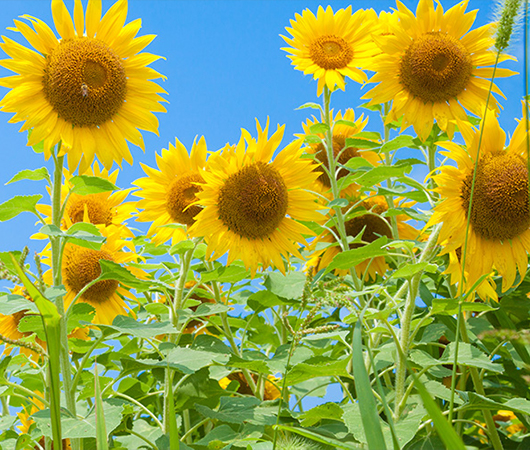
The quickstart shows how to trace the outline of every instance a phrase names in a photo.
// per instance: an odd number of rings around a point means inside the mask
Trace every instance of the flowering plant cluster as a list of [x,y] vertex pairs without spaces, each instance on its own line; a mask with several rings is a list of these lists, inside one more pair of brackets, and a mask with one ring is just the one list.
[[[13,23],[25,44],[3,36],[1,66],[15,73],[0,80],[5,91],[0,106],[28,134],[28,144],[54,167],[24,170],[11,179],[45,182],[50,201],[39,195],[19,196],[0,204],[0,222],[29,211],[39,223],[30,245],[43,244],[31,262],[28,249],[0,253],[0,276],[10,287],[0,297],[0,365],[0,449],[279,449],[512,449],[530,446],[530,339],[526,331],[530,318],[528,255],[530,251],[529,104],[523,97],[521,119],[509,139],[499,124],[503,95],[494,80],[518,75],[502,65],[513,58],[506,52],[522,1],[506,0],[498,21],[474,29],[476,11],[467,11],[467,0],[447,10],[430,0],[419,0],[415,13],[398,1],[392,12],[327,6],[298,13],[286,29],[284,50],[295,69],[315,78],[317,103],[305,103],[300,109],[311,111],[295,136],[284,137],[285,126],[256,120],[256,130],[242,129],[238,140],[212,152],[201,135],[188,150],[177,138],[156,156],[156,168],[140,163],[145,174],[125,190],[116,187],[122,161],[134,164],[129,143],[147,150],[140,130],[157,132],[167,94],[157,81],[166,78],[149,66],[161,57],[144,51],[155,36],[139,36],[140,19],[127,23],[127,0],[119,0],[103,14],[101,0],[75,1],[71,12],[62,0],[51,0],[54,28],[29,14]],[[366,85],[362,109],[333,110],[333,92],[348,89],[347,82]],[[373,131],[366,111],[380,112],[383,134]],[[428,167],[428,179],[418,181],[409,174],[420,163]],[[408,148],[418,157],[401,159],[397,151]],[[341,392],[335,398],[325,391],[332,385]],[[139,223],[149,228],[144,236],[136,227]]]

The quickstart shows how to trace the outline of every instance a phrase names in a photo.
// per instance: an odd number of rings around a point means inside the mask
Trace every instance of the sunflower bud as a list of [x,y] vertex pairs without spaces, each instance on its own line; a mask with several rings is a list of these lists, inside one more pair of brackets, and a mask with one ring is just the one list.
[[514,31],[522,3],[522,0],[505,0],[500,2],[498,10],[500,18],[498,21],[498,25],[496,33],[495,48],[500,52],[507,48],[512,35]]

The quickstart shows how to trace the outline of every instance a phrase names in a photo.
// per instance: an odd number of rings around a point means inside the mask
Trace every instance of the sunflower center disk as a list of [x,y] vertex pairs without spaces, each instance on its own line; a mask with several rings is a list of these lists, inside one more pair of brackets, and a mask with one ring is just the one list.
[[[373,242],[383,235],[392,239],[392,234],[390,226],[386,220],[378,215],[372,213],[368,213],[361,216],[356,216],[345,223],[346,231],[347,235],[353,237],[357,236],[364,229],[362,236],[362,241],[369,243]],[[354,243],[350,245],[350,249],[359,248],[364,244]]]
[[[530,225],[530,217],[528,203],[528,172],[526,162],[520,156],[503,152],[498,152],[486,155],[480,159],[476,176],[470,220],[473,229],[478,235],[487,240],[503,241],[513,239],[527,230]],[[461,192],[462,204],[467,218],[473,176],[471,173],[464,181]]]
[[[101,274],[101,270],[99,262],[101,259],[113,261],[112,257],[108,252],[75,247],[70,254],[67,255],[65,267],[65,284],[71,288],[76,294],[80,292],[82,288],[94,280]],[[109,299],[115,292],[118,286],[118,281],[114,280],[102,280],[90,287],[83,295],[83,299],[95,302],[103,302]]]
[[[359,156],[358,149],[351,147],[344,149],[346,140],[346,137],[342,135],[333,135],[332,140],[334,157],[336,158],[339,153],[338,164],[345,165],[351,158]],[[318,144],[316,147],[316,159],[324,165],[329,171],[329,162],[326,150],[323,144]],[[321,174],[318,179],[326,187],[330,188],[331,184],[328,176],[325,172],[321,165],[317,169]],[[338,179],[345,177],[350,173],[347,169],[340,169],[338,175]]]
[[412,95],[419,98],[425,102],[445,102],[457,97],[466,87],[471,76],[472,70],[472,63],[470,54],[461,42],[453,37],[439,32],[429,32],[415,39],[407,49],[401,61],[399,80]]
[[75,126],[84,127],[100,126],[110,120],[119,110],[126,98],[127,83],[125,72],[120,59],[105,43],[96,39],[83,37],[74,39],[63,40],[57,48],[48,56],[43,79],[43,87],[44,95],[59,117]]
[[182,177],[176,178],[171,184],[167,192],[166,203],[166,210],[173,221],[180,224],[191,225],[195,222],[194,218],[203,208],[197,205],[189,206],[192,203],[197,200],[196,194],[202,190],[201,187],[193,183],[204,183],[203,178],[198,174],[191,174]]
[[82,222],[84,218],[85,205],[88,212],[88,215],[92,224],[101,224],[108,226],[112,224],[113,214],[111,209],[108,204],[107,199],[102,197],[97,194],[91,194],[83,196],[79,196],[73,193],[67,205],[66,212],[72,223]]
[[253,240],[266,238],[274,232],[285,217],[288,206],[288,192],[283,179],[278,171],[267,163],[259,162],[244,167],[236,173],[230,176],[220,190],[218,201],[219,217],[230,230],[242,237]]
[[347,41],[340,37],[332,35],[328,35],[320,37],[311,43],[309,49],[310,57],[313,62],[319,66],[327,70],[345,68],[352,60],[354,55],[354,51]]

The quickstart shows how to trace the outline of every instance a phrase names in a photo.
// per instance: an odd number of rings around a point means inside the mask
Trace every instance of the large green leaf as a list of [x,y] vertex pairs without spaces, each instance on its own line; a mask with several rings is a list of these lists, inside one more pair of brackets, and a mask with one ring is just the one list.
[[296,299],[302,296],[304,286],[306,282],[306,277],[304,273],[291,271],[284,275],[278,272],[268,272],[263,284],[269,291],[278,296],[288,299]]
[[51,180],[48,171],[46,167],[42,167],[34,170],[26,169],[19,172],[10,180],[5,185],[18,181],[23,180],[29,180],[36,181],[45,180],[51,183]]
[[387,244],[388,240],[387,236],[382,236],[373,242],[358,248],[338,253],[327,267],[324,273],[328,273],[335,269],[347,270],[368,259],[386,255],[388,251],[382,247]]
[[6,221],[11,219],[23,212],[31,212],[36,214],[36,205],[43,195],[32,195],[30,196],[16,196],[0,205],[0,222]]
[[[499,373],[504,371],[502,364],[492,362],[485,353],[470,344],[460,341],[458,351],[458,364],[475,367]],[[453,364],[455,357],[454,355],[456,344],[451,342],[446,348],[440,360],[441,364]]]
[[73,192],[79,195],[86,195],[93,194],[118,190],[119,188],[112,183],[107,179],[95,176],[81,175],[70,178],[70,182],[73,186]]

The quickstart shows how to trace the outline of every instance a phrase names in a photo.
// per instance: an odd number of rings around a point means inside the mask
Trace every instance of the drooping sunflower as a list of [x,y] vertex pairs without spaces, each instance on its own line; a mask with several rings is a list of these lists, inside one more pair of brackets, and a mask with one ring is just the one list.
[[[126,263],[133,263],[138,261],[139,257],[135,252],[131,242],[122,238],[119,228],[100,228],[101,233],[106,239],[99,250],[82,247],[68,242],[64,248],[62,264],[62,280],[66,290],[64,298],[64,306],[66,310],[81,290],[88,284],[96,279],[101,273],[100,260],[107,260],[119,264],[125,264],[126,269],[138,278],[145,278],[145,271]],[[100,280],[83,293],[77,301],[87,303],[95,307],[94,324],[111,324],[117,315],[125,315],[130,309],[125,302],[125,298],[135,301],[135,297],[126,286],[116,280]],[[43,262],[50,265],[50,251],[46,250],[44,254]],[[45,281],[51,282],[51,270],[45,273]]]
[[[23,332],[19,331],[19,325],[23,318],[29,314],[28,310],[23,310],[10,315],[6,315],[0,314],[0,334],[3,336],[13,340],[18,340],[30,336],[32,332]],[[23,347],[18,347],[21,354],[23,354],[37,362],[41,355],[29,348]],[[12,290],[12,294],[19,295],[31,300],[28,294],[22,286],[16,285]],[[35,343],[44,350],[46,350],[46,342],[35,336]],[[10,354],[14,347],[8,344],[5,344],[3,355],[7,355]]]
[[[393,33],[372,36],[382,52],[374,60],[372,66],[376,73],[368,82],[380,83],[362,97],[370,100],[370,104],[379,104],[392,101],[392,108],[386,119],[387,124],[402,117],[402,130],[412,124],[421,140],[426,140],[431,131],[434,121],[451,136],[454,131],[456,119],[467,120],[466,110],[480,117],[484,115],[493,68],[497,56],[491,49],[494,42],[492,35],[494,24],[488,24],[469,32],[478,11],[465,12],[468,1],[463,1],[444,13],[441,3],[434,9],[433,0],[420,0],[415,15],[400,2],[397,2],[399,23],[389,21],[386,25]],[[496,68],[495,77],[505,77],[515,74],[512,70]],[[489,108],[498,111],[497,100],[492,96],[489,101]],[[493,92],[503,96],[501,91],[493,84]],[[499,62],[512,58],[506,55],[500,55]]]
[[[29,434],[30,426],[35,422],[30,417],[37,412],[45,409],[45,405],[38,398],[34,397],[30,397],[32,402],[28,412],[28,407],[24,406],[22,411],[17,413],[17,415],[21,423],[18,427],[21,434]],[[70,439],[66,438],[62,440],[62,450],[71,450],[71,446]],[[45,448],[45,439],[43,435],[38,441],[39,446],[32,447],[36,450],[40,449]],[[38,391],[34,391],[34,392],[42,397],[42,393]],[[36,442],[38,438],[34,438]]]
[[528,172],[527,168],[525,119],[519,123],[507,148],[505,148],[506,135],[493,115],[488,115],[485,123],[481,124],[483,136],[479,154],[480,130],[459,124],[466,143],[465,148],[452,142],[442,142],[438,144],[447,150],[441,153],[457,162],[457,166],[441,166],[439,174],[433,177],[442,200],[435,208],[427,226],[443,223],[438,241],[443,247],[442,254],[464,247],[475,161],[479,156],[472,203],[465,269],[467,285],[471,287],[483,274],[490,274],[494,268],[502,278],[502,292],[514,285],[517,272],[522,279],[527,270],[528,260],[527,253],[530,249],[530,216],[528,204]]
[[[132,237],[132,233],[127,227],[126,223],[136,209],[134,202],[124,202],[133,188],[128,189],[121,189],[114,192],[108,191],[84,195],[70,193],[66,204],[65,211],[61,225],[62,229],[66,230],[75,223],[81,222],[90,223],[102,227],[119,227],[123,236]],[[100,168],[96,160],[92,167],[87,170],[84,175],[96,176],[107,180],[116,185],[118,169],[109,174],[108,170]],[[66,168],[63,172],[64,180],[61,190],[61,201],[64,202],[73,186],[71,182],[72,175]],[[51,205],[37,205],[38,211],[43,214],[46,222],[51,223],[52,210]]]
[[[346,109],[344,116],[339,110],[333,119],[333,123],[342,120],[348,121],[354,123],[354,126],[343,124],[334,124],[333,129],[332,138],[333,152],[336,159],[338,155],[338,164],[343,165],[347,163],[351,158],[360,157],[365,159],[374,166],[380,163],[380,157],[376,152],[352,147],[346,147],[346,139],[358,137],[357,135],[364,129],[369,119],[362,115],[356,119],[354,109]],[[329,163],[326,149],[322,143],[308,145],[308,153],[315,155],[315,163],[322,163],[329,171]],[[331,187],[331,183],[328,175],[320,164],[316,169],[321,173],[317,180],[320,190],[327,192]],[[305,134],[299,135],[303,142],[305,136],[311,134],[310,127],[319,122],[314,116],[313,119],[307,119],[306,123],[302,123]],[[358,190],[358,185],[351,184],[341,191],[341,195],[352,195]],[[350,172],[343,168],[338,171],[337,179],[345,178]],[[320,133],[318,136],[324,139],[324,135]]]
[[[350,237],[356,237],[362,232],[361,243],[350,243],[350,249],[358,248],[363,245],[373,242],[383,235],[392,239],[392,228],[388,219],[380,215],[389,209],[385,198],[380,196],[363,199],[357,198],[352,199],[350,205],[345,208],[345,212],[355,205],[354,216],[345,222],[346,234]],[[319,242],[327,242],[335,244],[315,252],[309,265],[313,266],[317,271],[328,266],[336,255],[340,253],[340,247],[336,242],[335,236],[328,229],[313,242],[311,246],[316,247]],[[382,275],[388,270],[388,266],[383,256],[379,256],[372,259],[366,260],[356,265],[355,270],[358,276],[371,280],[376,280],[377,274]],[[416,240],[420,232],[405,222],[409,217],[402,214],[397,216],[398,239],[407,240]],[[344,275],[348,272],[338,269],[334,272],[339,275]],[[333,229],[334,233],[338,236],[337,230]]]
[[11,89],[0,102],[1,110],[15,114],[10,122],[25,122],[20,131],[33,129],[27,145],[35,145],[43,140],[45,157],[49,159],[53,145],[62,142],[59,155],[68,154],[68,166],[72,171],[81,163],[79,172],[84,172],[96,155],[108,170],[115,160],[120,166],[123,159],[132,164],[132,157],[125,140],[144,149],[144,143],[139,128],[157,133],[158,121],[153,112],[164,112],[165,108],[159,103],[165,100],[158,94],[166,92],[151,79],[165,78],[148,66],[160,57],[147,53],[139,53],[154,39],[154,35],[135,37],[141,26],[140,18],[126,25],[127,0],[118,0],[101,19],[101,0],[89,0],[85,17],[81,0],[75,0],[73,20],[62,0],[52,0],[52,12],[55,25],[61,39],[41,20],[28,15],[21,16],[34,27],[15,19],[15,30],[20,32],[35,50],[30,49],[6,37],[0,46],[11,59],[0,60],[0,65],[18,74],[0,79],[0,85]]
[[[190,156],[182,143],[177,138],[175,146],[169,144],[169,149],[163,149],[161,155],[156,155],[159,171],[142,164],[147,177],[141,178],[133,183],[142,189],[133,194],[142,198],[137,204],[138,208],[143,210],[138,214],[137,221],[152,222],[147,235],[152,237],[152,241],[157,244],[165,243],[172,237],[173,244],[187,238],[187,232],[184,226],[191,226],[195,221],[195,216],[201,211],[201,207],[192,203],[197,200],[196,195],[201,189],[200,183],[204,182],[201,172],[206,163],[207,149],[205,140],[202,136],[198,142],[193,143]],[[172,224],[181,224],[183,227],[166,227]]]
[[249,139],[249,132],[244,130],[236,148],[228,147],[209,156],[209,171],[202,172],[205,183],[197,194],[199,204],[205,208],[195,218],[195,223],[188,229],[191,236],[204,236],[210,257],[215,254],[216,259],[228,252],[228,264],[239,258],[254,274],[261,264],[264,269],[272,264],[280,270],[285,271],[283,256],[287,258],[290,253],[301,259],[297,244],[306,242],[303,235],[311,235],[312,231],[296,220],[322,222],[324,216],[318,211],[315,195],[307,191],[315,181],[318,175],[311,160],[302,158],[301,142],[295,141],[289,144],[271,160],[283,136],[284,126],[280,128],[268,139],[268,122],[263,130],[257,121],[258,139]]
[[281,48],[289,53],[288,56],[297,70],[301,70],[306,74],[312,74],[314,79],[318,79],[317,93],[320,97],[325,85],[332,91],[337,86],[344,91],[346,76],[359,83],[367,82],[367,75],[360,69],[367,67],[377,48],[371,40],[370,33],[373,22],[373,15],[362,9],[357,10],[352,16],[352,6],[339,10],[334,14],[330,5],[325,9],[319,5],[316,18],[310,10],[306,9],[300,14],[295,14],[296,20],[290,20],[291,28],[285,27],[292,37],[281,36],[290,47]]

